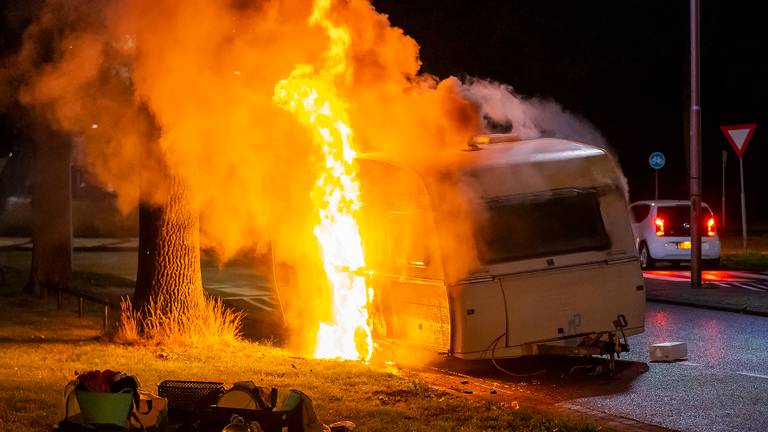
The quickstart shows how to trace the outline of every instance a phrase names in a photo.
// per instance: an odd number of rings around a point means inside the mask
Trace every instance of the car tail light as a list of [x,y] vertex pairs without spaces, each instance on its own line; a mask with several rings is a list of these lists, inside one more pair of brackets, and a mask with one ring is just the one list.
[[716,234],[716,228],[715,219],[712,217],[707,220],[707,235],[713,238]]
[[664,219],[657,217],[655,221],[656,227],[656,236],[664,236],[665,233],[664,228]]

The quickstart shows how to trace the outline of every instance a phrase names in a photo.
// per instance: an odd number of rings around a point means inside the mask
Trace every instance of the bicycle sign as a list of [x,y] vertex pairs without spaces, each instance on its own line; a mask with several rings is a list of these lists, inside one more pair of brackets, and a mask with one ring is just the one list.
[[664,167],[666,159],[663,153],[657,151],[650,154],[648,161],[652,169],[658,170]]

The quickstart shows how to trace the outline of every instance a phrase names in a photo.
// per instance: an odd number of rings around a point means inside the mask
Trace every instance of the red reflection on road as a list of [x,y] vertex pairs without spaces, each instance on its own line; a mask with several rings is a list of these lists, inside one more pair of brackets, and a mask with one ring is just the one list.
[[725,359],[726,345],[722,335],[723,331],[721,322],[713,319],[709,319],[702,322],[701,328],[704,330],[703,340],[696,344],[694,349],[698,351],[698,355],[704,364],[719,364]]
[[683,276],[685,275],[680,273],[687,273],[689,278],[691,272],[670,271],[649,271],[646,273],[648,273],[661,276],[667,276],[671,277],[678,276]]
[[672,328],[672,320],[670,315],[668,312],[660,311],[649,312],[646,319],[651,322],[652,326],[647,326],[646,328],[650,327],[654,333],[649,335],[652,343],[668,342]]
[[[744,274],[736,271],[722,270],[707,270],[702,272],[702,280],[709,282],[739,282],[747,280]],[[646,277],[671,280],[690,280],[690,276],[691,272],[687,270],[653,270],[643,272]]]
[[707,320],[704,324],[704,328],[707,334],[711,336],[715,336],[716,337],[720,335],[722,328],[721,324],[715,320]]
[[658,311],[650,314],[649,318],[655,326],[660,327],[667,327],[670,323],[670,318],[667,312]]
[[714,270],[702,271],[702,279],[709,281],[725,281],[730,277],[729,272],[725,271]]

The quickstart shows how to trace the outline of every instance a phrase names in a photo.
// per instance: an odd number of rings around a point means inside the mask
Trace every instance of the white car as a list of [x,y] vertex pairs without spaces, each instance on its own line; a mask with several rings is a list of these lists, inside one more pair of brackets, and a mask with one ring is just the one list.
[[[674,263],[690,261],[691,257],[690,214],[690,202],[685,200],[652,200],[635,202],[630,206],[632,221],[632,227],[635,237],[642,268],[653,268],[657,262],[662,261]],[[703,266],[713,269],[719,265],[721,248],[719,237],[717,233],[716,220],[712,211],[706,204],[702,202],[702,219],[701,224],[702,254]]]

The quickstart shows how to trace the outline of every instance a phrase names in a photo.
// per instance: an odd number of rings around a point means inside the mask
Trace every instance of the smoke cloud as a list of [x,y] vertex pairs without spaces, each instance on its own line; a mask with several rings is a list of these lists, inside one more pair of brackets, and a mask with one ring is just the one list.
[[481,114],[485,121],[485,127],[488,132],[514,132],[522,139],[532,139],[542,137],[551,137],[567,139],[607,148],[608,144],[604,137],[591,123],[577,115],[565,110],[556,101],[537,99],[529,99],[515,93],[512,87],[506,84],[485,80],[470,78],[462,85],[462,91],[466,98],[475,102],[480,108]]
[[[484,124],[484,131],[495,133],[515,133],[521,139],[533,139],[543,137],[562,138],[596,146],[606,150],[618,164],[618,156],[598,129],[586,119],[565,109],[555,101],[535,98],[527,98],[516,93],[510,85],[476,78],[469,78],[462,85],[461,89],[463,96],[474,103],[478,108]],[[627,179],[622,175],[622,187],[626,198],[629,199]]]
[[[5,62],[1,76],[5,94],[11,84],[22,82],[17,98],[42,120],[82,142],[83,163],[97,181],[116,193],[120,209],[126,213],[142,202],[163,203],[167,171],[184,181],[201,212],[201,240],[225,261],[245,247],[265,251],[273,244],[279,260],[316,268],[319,255],[311,230],[317,221],[309,196],[315,180],[314,165],[321,156],[313,146],[308,133],[291,114],[277,107],[272,99],[275,84],[288,77],[297,64],[319,64],[330,40],[321,27],[309,25],[312,3],[304,0],[228,1],[120,0],[91,2],[48,0],[35,23],[27,29],[20,53]],[[420,72],[419,45],[375,10],[368,0],[333,1],[331,18],[349,29],[351,40],[347,69],[334,85],[349,105],[350,120],[360,152],[391,152],[417,165],[443,150],[463,148],[472,134],[484,131],[512,130],[523,138],[554,136],[605,146],[605,140],[595,128],[553,102],[521,98],[507,85],[476,79],[443,79]],[[442,242],[458,256],[466,255],[466,241],[471,235],[470,212],[450,184],[440,191],[441,211],[465,216],[454,219],[453,237]],[[297,302],[287,310],[292,320],[312,322],[313,299],[324,302],[314,275],[295,280]],[[452,270],[459,274],[470,267],[469,258],[455,262]]]

